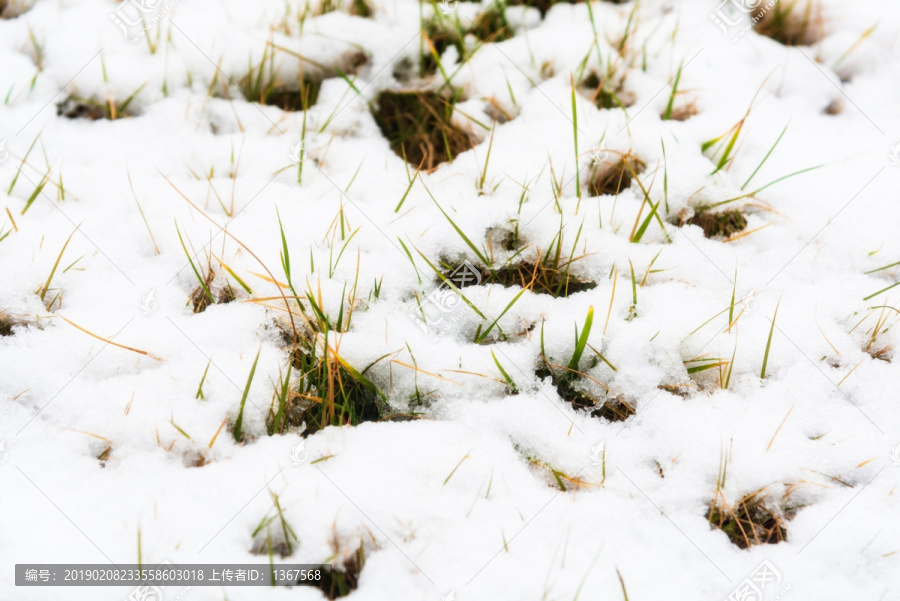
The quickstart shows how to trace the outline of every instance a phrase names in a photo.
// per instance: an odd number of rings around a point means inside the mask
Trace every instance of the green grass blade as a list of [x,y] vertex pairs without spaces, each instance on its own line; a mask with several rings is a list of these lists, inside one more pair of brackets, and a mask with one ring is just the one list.
[[259,350],[255,358],[241,399],[237,418],[235,422],[233,434],[235,442],[240,443],[242,439],[242,434],[243,414],[246,402],[255,373],[261,350]]
[[176,222],[176,230],[183,249],[188,259],[192,269],[203,290],[209,299],[211,303],[215,304],[215,300],[212,295],[205,282],[194,263],[186,246]]
[[510,388],[514,394],[518,394],[518,390],[514,382],[506,371],[502,366],[499,361],[495,355],[493,350],[491,350],[492,357],[498,369],[504,378]]
[[491,263],[485,255],[477,248],[440,205],[435,198],[424,184],[422,181],[423,186],[435,204],[451,225],[453,228],[466,244],[487,267],[490,268]]
[[762,366],[760,378],[763,379],[766,377],[766,373],[771,344],[778,310],[780,303],[780,298],[774,312],[766,346]]
[[592,326],[594,311],[593,306],[590,306],[587,315],[581,334],[576,340],[575,350],[574,351],[567,368],[573,371],[577,371],[580,360],[586,346],[588,337]]

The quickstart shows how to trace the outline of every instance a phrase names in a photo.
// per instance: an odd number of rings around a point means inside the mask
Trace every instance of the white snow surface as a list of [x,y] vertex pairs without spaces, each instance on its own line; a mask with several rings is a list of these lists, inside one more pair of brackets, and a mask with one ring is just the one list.
[[[635,102],[628,108],[603,110],[576,94],[578,157],[574,150],[571,75],[612,59],[635,5],[592,2],[596,36],[585,4],[557,4],[542,20],[536,9],[508,8],[516,36],[481,48],[458,71],[454,52],[444,56],[449,77],[464,96],[453,119],[481,142],[416,182],[396,213],[414,170],[392,151],[366,104],[382,91],[443,82],[397,82],[392,67],[419,52],[420,4],[407,0],[375,0],[371,19],[339,11],[299,20],[304,1],[177,0],[146,34],[158,49],[125,36],[108,17],[117,5],[109,0],[39,0],[18,17],[0,21],[0,238],[0,310],[28,321],[0,340],[0,600],[124,599],[127,588],[16,588],[14,563],[136,563],[139,530],[143,563],[266,562],[253,553],[253,531],[278,498],[300,541],[288,562],[340,562],[362,544],[367,558],[353,600],[625,599],[722,600],[767,559],[783,577],[766,599],[900,599],[900,370],[890,347],[898,348],[898,287],[863,300],[897,281],[900,256],[900,148],[900,44],[900,6],[886,0],[822,2],[825,36],[812,46],[788,47],[751,31],[734,43],[709,18],[720,2],[641,0],[631,45],[639,55],[624,81]],[[327,428],[303,439],[298,431],[267,436],[265,418],[287,355],[272,323],[285,314],[282,300],[217,304],[195,315],[187,301],[197,285],[175,228],[204,266],[211,251],[263,298],[281,294],[260,263],[283,282],[279,217],[284,226],[297,290],[313,290],[333,316],[357,280],[358,300],[339,352],[348,363],[368,372],[396,413],[419,411],[421,419]],[[598,286],[562,299],[526,292],[498,322],[511,339],[475,345],[475,329],[501,315],[520,287],[465,288],[488,321],[470,312],[437,340],[422,333],[408,313],[414,290],[426,294],[438,286],[424,258],[479,261],[427,193],[480,248],[489,229],[518,225],[530,259],[562,229],[567,254],[581,226],[574,272]],[[297,78],[300,56],[334,66],[359,49],[369,58],[350,84],[329,77],[307,115],[245,101],[235,85],[272,40],[280,49],[273,64],[280,79]],[[731,503],[762,486],[773,495],[793,484],[796,510],[785,542],[740,549],[707,521],[723,453],[728,457],[724,497]],[[582,358],[581,369],[636,406],[637,414],[614,423],[575,409],[536,374],[543,340],[548,358],[566,364],[590,306],[595,314],[589,340],[617,369]],[[641,178],[667,229],[652,221],[640,243],[628,241],[636,219],[650,211],[636,182],[616,198],[577,191],[600,141],[608,151],[632,151],[648,165]],[[746,212],[750,234],[730,241],[705,238],[699,226],[676,224],[691,208],[738,196],[793,172],[821,165],[732,204]],[[126,119],[89,121],[58,116],[56,106],[70,95],[122,102],[140,87]],[[185,600],[324,599],[317,589],[194,587]],[[717,157],[700,149],[746,116],[734,161],[714,175]],[[689,375],[684,361],[702,355],[732,360],[731,384],[723,390],[716,369]],[[686,121],[662,120],[674,76],[683,63],[676,105],[695,103],[698,113]],[[230,430],[256,353],[260,356],[243,417],[247,440],[236,444]],[[488,100],[492,98],[516,117],[486,132]],[[530,457],[584,482],[564,492]],[[306,152],[300,184],[289,154],[303,137]],[[782,140],[743,193],[742,188],[787,124]],[[39,294],[73,230],[44,301]],[[512,395],[495,364],[492,351],[519,389]],[[459,2],[461,20],[490,7]],[[728,308],[734,293],[741,319],[728,330]],[[306,461],[294,466],[292,451],[305,439]],[[631,264],[639,282],[633,320]],[[428,397],[423,407],[409,405],[417,389]],[[219,267],[215,287],[235,280]],[[766,378],[759,378],[771,330]],[[824,109],[837,100],[844,109],[833,116]],[[336,268],[328,269],[357,227]],[[606,467],[593,460],[603,442]],[[46,173],[50,182],[27,204]],[[202,400],[195,394],[208,364]]]

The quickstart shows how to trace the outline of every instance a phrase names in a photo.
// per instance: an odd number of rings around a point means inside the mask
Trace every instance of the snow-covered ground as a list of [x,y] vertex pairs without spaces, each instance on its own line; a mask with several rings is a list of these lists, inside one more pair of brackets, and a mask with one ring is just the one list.
[[[125,600],[128,588],[15,588],[14,563],[137,563],[158,563],[268,562],[252,533],[278,502],[297,537],[289,563],[342,563],[362,546],[366,559],[352,600],[726,599],[766,560],[779,578],[767,582],[763,598],[900,600],[900,416],[896,287],[900,257],[900,7],[887,0],[817,2],[823,32],[812,45],[790,47],[719,18],[740,16],[732,1],[652,1],[556,5],[546,14],[512,5],[506,12],[515,37],[481,47],[462,64],[453,46],[442,57],[446,76],[463,95],[453,118],[476,145],[409,184],[416,170],[393,152],[369,110],[380,91],[441,86],[443,74],[397,82],[397,64],[418,62],[421,26],[442,10],[466,23],[493,4],[375,0],[371,17],[313,10],[303,19],[305,1],[180,0],[141,2],[148,31],[132,28],[112,0],[10,0],[0,33],[0,319],[15,323],[0,339],[0,598]],[[268,435],[266,419],[289,356],[275,322],[300,309],[288,297],[279,220],[283,226],[294,288],[336,317],[356,286],[351,326],[340,338],[340,356],[383,391],[391,412],[419,417]],[[565,297],[526,292],[505,312],[522,287],[491,284],[462,289],[481,316],[449,293],[455,307],[431,327],[416,318],[415,301],[442,287],[426,260],[485,265],[465,240],[502,263],[512,255],[499,241],[516,226],[528,261],[563,231],[562,254],[578,256],[572,273],[597,286]],[[790,491],[787,541],[741,549],[709,521],[710,502],[732,504],[763,487],[772,508]],[[274,48],[274,77],[287,82],[312,61],[349,74],[325,78],[317,102],[305,113],[244,101],[240,80]],[[592,308],[589,347],[577,367],[586,391],[624,400],[637,411],[622,422],[596,417],[562,400],[550,378],[538,379],[542,344],[550,363],[566,365]],[[682,224],[698,207],[745,195],[786,175],[820,165],[721,208],[742,208],[745,236],[707,238],[699,225]],[[165,594],[189,600],[324,599],[317,589],[197,587]],[[620,152],[637,155],[647,168],[618,195],[591,196],[584,182]],[[572,82],[615,63],[630,107],[599,109]],[[199,271],[214,266],[213,294],[231,284],[238,298],[195,313],[189,303],[198,283],[179,236]],[[120,107],[140,90],[116,120],[59,116],[57,106],[74,96]],[[235,442],[234,425],[256,353],[260,353],[243,414],[243,441]],[[688,120],[663,120],[680,65],[675,110],[697,109]],[[716,170],[736,123],[746,117],[727,164]],[[514,119],[491,126],[491,100]],[[653,205],[659,208],[638,242],[632,240]],[[479,345],[474,338],[500,316],[491,336]],[[347,67],[361,51],[367,59],[354,76]],[[728,133],[721,144],[703,151],[703,143]]]

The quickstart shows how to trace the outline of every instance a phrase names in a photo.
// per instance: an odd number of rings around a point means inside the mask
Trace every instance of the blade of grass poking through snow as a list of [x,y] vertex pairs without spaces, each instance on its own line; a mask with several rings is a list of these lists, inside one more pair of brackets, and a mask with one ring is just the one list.
[[724,150],[722,155],[713,172],[715,174],[727,165],[741,132],[744,124],[743,118],[734,128],[734,132]]
[[40,289],[40,299],[44,301],[52,280],[57,270],[64,253],[70,241],[80,226],[79,224],[72,232],[65,242],[53,266],[46,282]]
[[331,251],[333,251],[333,246],[330,250],[329,259],[329,278],[333,277],[336,270],[341,257],[349,244],[359,230],[360,232],[361,226],[355,229],[347,239],[338,254],[338,255],[333,264],[331,263],[330,259],[331,255]]
[[664,141],[661,137],[661,142],[663,158],[664,175],[663,186],[664,190],[664,194],[665,208],[667,213],[669,212],[668,197],[668,185],[667,162],[666,150],[665,148]]
[[30,196],[27,200],[20,214],[24,215],[34,202],[41,193],[49,180],[50,172],[48,171],[43,177]]
[[576,328],[576,345],[572,356],[568,365],[568,370],[577,371],[580,360],[587,344],[587,340],[591,330],[594,311],[593,306],[590,306],[582,330],[581,335],[577,337],[577,325]]
[[409,178],[409,166],[408,162],[404,161],[407,171],[407,176],[409,179],[409,184],[400,200],[394,210],[395,213],[399,212],[400,209],[404,203],[414,184],[416,180],[419,176],[421,165],[417,168],[415,175]]
[[17,182],[19,176],[30,154],[34,148],[39,138],[40,138],[41,132],[39,133],[32,142],[25,154],[17,170],[15,175],[12,180],[7,192],[7,195],[11,195],[14,188]]
[[451,471],[447,477],[443,482],[443,485],[446,485],[464,461],[470,458],[470,457],[467,453],[456,465]]
[[580,170],[578,164],[578,132],[577,119],[576,94],[573,75],[570,72],[571,97],[571,101],[573,121],[573,135],[574,147],[576,188],[578,197],[580,200],[582,194],[580,182]]
[[111,339],[104,338],[98,335],[93,333],[69,320],[57,312],[56,316],[62,319],[77,329],[87,334],[92,337],[104,342],[110,345],[137,353],[148,357],[158,361],[162,361],[161,358],[149,352],[138,349],[113,342]]
[[744,190],[746,187],[766,162],[777,146],[788,128],[788,123],[784,128],[772,146],[755,169],[741,187],[740,189]]
[[729,363],[727,374],[724,384],[723,389],[728,389],[730,385],[731,376],[732,376],[737,347],[737,337],[736,339],[732,357]]
[[417,276],[418,283],[422,285],[422,280],[410,251],[401,238],[398,235],[398,240],[402,247],[409,260],[412,265]]
[[737,268],[735,270],[735,275],[733,283],[733,287],[731,299],[729,307],[728,324],[729,324],[727,330],[729,333],[734,319],[733,315],[734,313],[734,308],[736,292]]
[[900,285],[900,282],[897,282],[872,294],[867,296],[862,299],[865,301],[867,301],[899,285]]
[[183,249],[191,267],[202,289],[208,298],[211,304],[215,304],[215,299],[208,288],[204,279],[197,268],[185,244],[176,221],[176,230]]
[[203,386],[205,382],[211,362],[209,361],[204,371],[196,393],[195,395],[195,399],[201,399],[206,400],[203,392]]
[[495,126],[491,128],[491,135],[488,148],[485,162],[484,166],[479,183],[479,191],[483,190],[486,179],[487,171],[491,153],[495,130]]
[[217,256],[211,252],[212,255],[228,274],[249,294],[252,295],[253,293],[252,289],[245,283],[243,279],[238,276],[230,266]]
[[281,386],[278,395],[278,408],[274,417],[272,431],[270,434],[282,432],[287,401],[290,397],[290,388],[292,369],[292,365],[288,361],[287,372],[281,382]]
[[495,355],[493,350],[491,350],[492,357],[498,369],[504,378],[513,394],[518,394],[518,390],[514,382],[506,371],[502,366],[499,361]]
[[767,184],[748,193],[704,206],[704,210],[718,207],[735,201],[754,196],[760,192],[780,182],[804,173],[818,169],[824,166],[824,164],[822,164],[800,170],[778,178]]
[[611,274],[612,282],[612,286],[610,302],[608,310],[607,318],[604,324],[603,333],[605,335],[611,315],[613,308],[614,301],[617,281],[618,277],[618,272],[617,267],[614,263],[613,269],[613,273]]
[[475,344],[481,344],[493,328],[503,316],[519,299],[528,288],[523,288],[507,305],[500,314],[483,333],[476,337]]
[[243,437],[242,434],[243,414],[245,405],[256,370],[258,361],[261,352],[261,348],[257,354],[252,365],[244,391],[240,402],[238,414],[235,423],[233,433],[235,442],[240,443]]
[[676,96],[681,75],[682,74],[683,62],[679,66],[679,67],[675,77],[666,108],[663,115],[663,120],[670,120],[671,118],[674,102]]
[[491,263],[488,259],[472,242],[457,225],[441,206],[422,181],[422,184],[429,196],[457,233],[465,243],[476,255],[483,263],[486,266],[490,269]]
[[780,303],[780,297],[771,321],[771,325],[767,341],[762,365],[760,378],[763,379],[766,377],[766,373],[768,361],[772,339],[775,326],[775,321],[777,317],[777,314]]
[[616,573],[620,583],[624,599],[624,601],[629,601],[629,600],[625,585],[624,580],[621,574],[618,569],[617,567],[616,569]]
[[638,302],[637,295],[637,285],[635,273],[632,262],[629,258],[629,263],[633,294],[633,308],[636,308]]
[[[138,200],[132,181],[129,170],[126,168],[127,177],[132,194],[142,219],[148,232],[153,245],[155,254],[159,256],[160,251],[153,235],[148,221]],[[60,185],[62,185],[62,176],[60,176]]]

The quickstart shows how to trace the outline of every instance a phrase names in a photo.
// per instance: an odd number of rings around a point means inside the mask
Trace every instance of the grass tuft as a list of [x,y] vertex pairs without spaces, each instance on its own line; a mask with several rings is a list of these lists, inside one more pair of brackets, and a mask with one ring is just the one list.
[[[622,421],[635,414],[637,410],[621,395],[612,396],[606,385],[580,370],[581,361],[593,323],[593,307],[590,307],[580,333],[576,326],[573,352],[567,365],[555,364],[546,356],[543,346],[543,328],[541,334],[541,357],[543,364],[536,372],[536,376],[541,379],[549,377],[561,398],[578,410],[590,410],[591,416],[611,421]],[[601,360],[609,364],[596,350],[590,347],[594,354],[590,359],[588,369],[597,366]],[[587,389],[587,380],[603,389],[605,393],[602,398]]]
[[746,229],[747,225],[747,220],[743,213],[737,209],[716,212],[709,210],[702,210],[697,212],[688,220],[685,223],[692,225],[698,225],[703,230],[704,234],[707,238],[729,238],[735,234]]
[[11,336],[15,334],[15,329],[19,327],[24,327],[30,324],[24,317],[11,314],[5,309],[2,310],[0,310],[0,336]]
[[329,571],[323,574],[323,579],[314,586],[322,591],[327,598],[331,600],[349,595],[352,591],[358,588],[359,579],[366,560],[365,552],[362,543],[357,550],[344,560],[340,567],[335,566]]
[[101,119],[112,120],[134,116],[139,113],[130,106],[135,98],[142,90],[146,84],[139,86],[129,97],[119,102],[110,97],[103,101],[92,98],[88,98],[72,95],[57,105],[57,115],[70,119],[87,119],[92,121]]
[[790,484],[781,496],[776,498],[766,494],[766,487],[743,496],[733,505],[728,504],[719,489],[709,509],[708,519],[711,525],[723,531],[732,543],[742,549],[761,544],[775,544],[787,540],[787,523],[801,507],[793,503],[790,497],[795,487]]
[[768,37],[786,46],[809,45],[814,44],[824,36],[824,24],[821,3],[817,0],[782,0],[775,3],[774,7],[766,10],[764,6],[759,8],[752,16],[756,23],[753,30],[758,34]]
[[274,513],[270,511],[261,521],[252,534],[254,541],[251,553],[256,554],[265,554],[271,556],[278,553],[282,559],[293,555],[295,547],[299,540],[295,532],[286,519],[279,497],[274,492],[269,491],[273,503]]
[[581,91],[596,106],[601,109],[614,109],[619,108],[624,109],[633,105],[637,97],[625,87],[625,76],[618,74],[614,70],[610,70],[604,77],[593,71],[587,74],[581,82]]
[[646,164],[640,159],[629,152],[619,154],[617,159],[607,162],[592,165],[588,181],[588,191],[591,196],[612,195],[618,195],[621,191],[630,187],[635,176],[641,174],[646,168]]
[[[346,307],[342,304],[336,320],[322,310],[322,300],[310,291],[305,294],[314,318],[310,319],[302,313],[304,324],[294,330],[281,321],[277,322],[281,331],[283,343],[291,355],[287,373],[279,383],[267,422],[269,434],[281,433],[292,427],[303,427],[304,437],[328,426],[357,425],[363,422],[380,420],[387,413],[385,396],[364,374],[374,363],[360,372],[340,356],[341,335],[348,330],[355,301],[355,290],[350,296]],[[291,383],[291,371],[297,375],[296,380]]]
[[447,97],[434,92],[416,91],[403,91],[393,92],[385,91],[378,96],[373,107],[375,121],[396,154],[423,171],[431,171],[443,162],[452,160],[459,154],[471,148],[472,144],[468,136],[451,122],[455,104],[459,94]]

